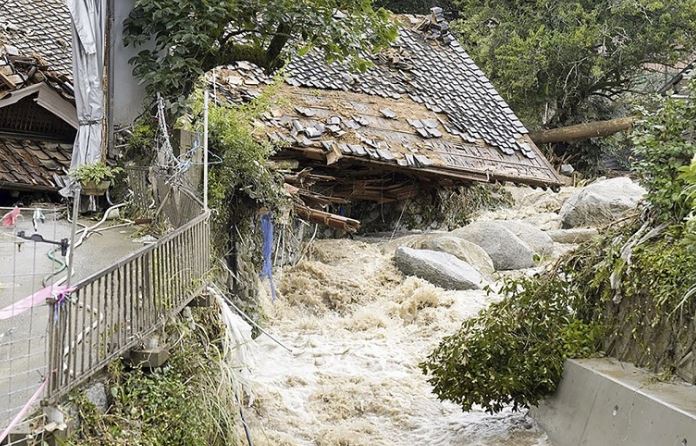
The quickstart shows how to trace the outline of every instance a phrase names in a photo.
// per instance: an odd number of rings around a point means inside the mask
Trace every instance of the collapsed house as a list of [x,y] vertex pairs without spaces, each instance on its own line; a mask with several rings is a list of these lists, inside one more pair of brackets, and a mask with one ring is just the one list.
[[14,191],[27,191],[54,192],[64,185],[61,178],[68,172],[72,147],[78,125],[71,79],[72,67],[70,19],[64,0],[43,0],[39,2],[28,0],[4,0],[0,6],[0,189]]
[[[402,16],[398,39],[390,48],[371,58],[373,66],[364,73],[353,73],[345,63],[327,63],[319,51],[295,58],[284,70],[284,83],[279,88],[278,99],[258,124],[265,136],[281,148],[273,158],[296,161],[296,167],[284,176],[296,199],[300,215],[350,231],[355,229],[357,223],[324,211],[332,206],[358,201],[382,203],[398,202],[412,198],[425,188],[450,186],[475,182],[510,182],[540,187],[558,187],[561,182],[556,172],[530,138],[525,127],[451,33],[438,7],[430,17]],[[274,81],[258,67],[245,61],[216,69],[207,75],[216,100],[236,104],[252,100],[261,95],[264,88]]]

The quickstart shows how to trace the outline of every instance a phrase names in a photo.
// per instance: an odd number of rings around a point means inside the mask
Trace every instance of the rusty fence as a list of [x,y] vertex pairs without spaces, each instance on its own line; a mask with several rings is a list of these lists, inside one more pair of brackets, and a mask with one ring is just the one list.
[[209,232],[210,214],[206,211],[159,240],[78,283],[64,298],[53,299],[49,303],[48,352],[48,366],[46,396],[49,401],[57,400],[101,370],[112,361],[140,343],[148,336],[163,326],[166,320],[180,311],[202,290],[206,276],[210,268]]

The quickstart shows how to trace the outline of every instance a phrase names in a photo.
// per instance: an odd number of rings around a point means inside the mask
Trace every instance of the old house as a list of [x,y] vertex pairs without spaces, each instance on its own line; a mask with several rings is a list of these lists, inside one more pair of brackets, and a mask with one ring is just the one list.
[[78,125],[71,79],[72,68],[70,18],[64,0],[43,0],[39,2],[27,0],[4,0],[0,6],[0,191],[31,191],[54,192],[62,185],[61,178],[69,169],[72,146]]
[[[561,184],[556,172],[529,137],[527,130],[487,78],[452,35],[439,9],[435,8],[431,17],[400,17],[401,27],[398,39],[389,49],[372,58],[373,66],[364,73],[354,73],[343,63],[329,63],[317,52],[296,58],[285,68],[285,82],[280,88],[279,98],[259,123],[266,137],[284,147],[275,158],[296,160],[299,165],[285,177],[305,205],[317,210],[328,205],[360,200],[387,203],[413,198],[425,188],[475,182],[511,182],[543,187],[555,187]],[[248,63],[238,63],[233,66],[219,68],[208,74],[216,100],[238,103],[257,98],[265,87],[273,82],[260,68]]]

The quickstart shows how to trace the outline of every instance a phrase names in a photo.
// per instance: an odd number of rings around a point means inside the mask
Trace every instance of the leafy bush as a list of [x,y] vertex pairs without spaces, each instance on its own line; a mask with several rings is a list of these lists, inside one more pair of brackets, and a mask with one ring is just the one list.
[[116,167],[111,167],[102,162],[100,162],[93,164],[83,165],[71,171],[70,176],[83,184],[91,182],[96,183],[100,183],[103,181],[112,181],[117,175],[123,171],[123,169]]
[[512,405],[515,410],[537,404],[545,395],[554,391],[561,377],[565,358],[590,356],[597,351],[597,327],[580,320],[573,306],[580,299],[571,283],[557,276],[544,278],[531,278],[506,282],[503,292],[509,297],[485,309],[475,318],[465,321],[460,330],[443,341],[421,366],[423,372],[430,375],[429,381],[438,397],[460,404],[464,410],[471,410],[474,405],[479,405],[490,412],[498,412],[508,405]]

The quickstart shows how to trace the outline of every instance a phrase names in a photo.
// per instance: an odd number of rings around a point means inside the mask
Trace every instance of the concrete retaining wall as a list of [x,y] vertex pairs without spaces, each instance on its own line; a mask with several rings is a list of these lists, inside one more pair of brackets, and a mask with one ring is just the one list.
[[562,382],[556,394],[539,407],[533,410],[532,414],[546,431],[554,446],[696,446],[696,386],[679,383],[659,383],[653,375],[628,364],[609,359],[568,360]]

